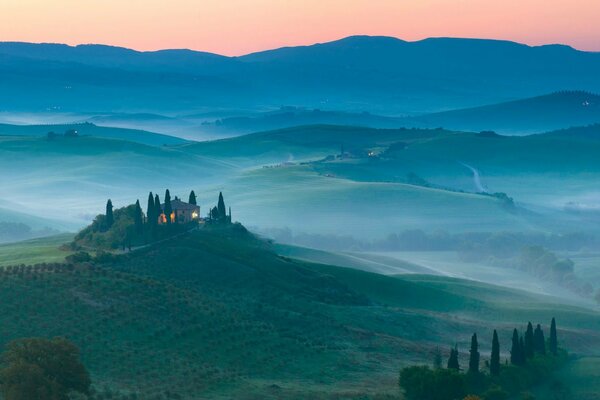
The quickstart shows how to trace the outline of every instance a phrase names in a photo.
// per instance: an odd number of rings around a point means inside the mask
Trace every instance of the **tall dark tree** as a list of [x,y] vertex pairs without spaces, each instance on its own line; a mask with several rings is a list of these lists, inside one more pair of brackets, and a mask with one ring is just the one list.
[[476,333],[472,334],[470,352],[469,364],[468,373],[479,373],[480,354],[478,348],[478,342]]
[[433,353],[433,365],[434,369],[441,369],[443,360],[442,359],[442,353],[439,347],[436,347]]
[[147,223],[150,227],[152,229],[157,224],[157,220],[158,216],[156,215],[155,214],[155,209],[154,196],[152,192],[150,192],[148,197],[147,204],[147,208],[146,215]]
[[197,199],[194,191],[192,190],[190,193],[188,203],[193,205],[197,205]]
[[447,368],[449,369],[460,370],[460,366],[458,358],[458,351],[456,346],[454,346],[456,347],[451,349],[449,358],[447,364]]
[[537,324],[536,328],[534,332],[534,347],[535,353],[539,354],[540,355],[545,355],[546,353],[545,335],[544,334],[540,324]]
[[520,336],[519,341],[519,347],[520,361],[519,359],[520,364],[518,365],[525,365],[527,357],[526,354],[525,346],[525,342],[523,336]]
[[526,358],[532,358],[534,355],[534,336],[533,327],[530,321],[527,326],[527,329],[525,335],[525,339],[524,343],[525,347],[525,354]]
[[222,192],[220,192],[218,202],[217,208],[218,210],[218,219],[222,221],[225,221],[227,216],[226,213],[226,209],[223,197]]
[[494,376],[499,375],[500,371],[500,348],[498,336],[496,330],[494,330],[493,335],[491,355],[490,362],[490,374]]
[[551,323],[550,331],[549,346],[549,350],[553,355],[557,355],[557,351],[558,345],[557,337],[556,322],[554,317],[553,316]]
[[521,365],[521,355],[520,348],[519,335],[517,329],[515,328],[513,332],[512,340],[512,344],[510,354],[511,352],[510,360],[511,364],[516,365]]
[[164,209],[163,211],[165,215],[167,220],[167,224],[171,224],[171,215],[173,211],[172,210],[171,199],[169,190],[167,189],[165,194]]
[[111,228],[114,222],[113,207],[112,201],[109,198],[106,205],[106,222],[107,228]]
[[163,212],[161,205],[160,199],[158,194],[155,195],[154,204],[154,215],[156,216],[157,222],[158,224],[158,218]]
[[140,236],[143,232],[143,213],[140,204],[139,200],[137,200],[135,204],[134,222],[135,228],[135,233]]

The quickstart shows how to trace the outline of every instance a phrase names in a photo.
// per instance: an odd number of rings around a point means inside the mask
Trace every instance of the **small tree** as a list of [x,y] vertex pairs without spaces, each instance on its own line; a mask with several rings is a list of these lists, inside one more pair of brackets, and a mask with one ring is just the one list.
[[109,198],[106,205],[106,221],[107,229],[111,228],[114,222],[113,207],[112,201]]
[[171,224],[171,219],[172,209],[170,193],[168,189],[167,188],[165,195],[164,209],[163,211],[166,217],[167,223],[167,224]]
[[527,358],[523,336],[520,336],[519,341],[519,348],[520,360],[520,364],[518,365],[525,365]]
[[459,371],[460,370],[460,366],[458,358],[458,353],[457,346],[454,346],[456,347],[451,349],[449,358],[447,364],[447,368]]
[[545,337],[542,329],[540,325],[538,323],[534,332],[534,349],[537,354],[541,355],[545,355],[546,353]]
[[56,338],[50,340],[41,338],[33,338],[29,339],[20,339],[9,343],[3,357],[4,367],[0,371],[1,389],[4,400],[67,400],[70,391],[88,394],[91,382],[88,373],[80,360],[78,348],[66,339]]
[[154,213],[156,217],[158,224],[158,218],[163,212],[161,205],[160,199],[158,194],[155,195],[154,208]]
[[194,191],[193,189],[190,193],[188,203],[193,205],[197,205],[197,199]]
[[557,350],[558,346],[557,335],[556,322],[554,317],[553,316],[551,323],[550,333],[549,344],[549,348],[550,352],[554,355],[557,355]]
[[498,336],[496,330],[494,330],[493,335],[491,355],[490,362],[490,374],[494,376],[499,375],[500,371],[500,348]]
[[511,364],[516,365],[522,365],[521,363],[522,355],[521,357],[521,352],[519,336],[517,329],[515,328],[513,332],[512,340],[512,344],[510,354],[511,352],[510,360]]
[[527,326],[527,329],[525,335],[525,354],[526,358],[532,358],[534,355],[534,336],[533,327],[530,321]]
[[159,216],[155,215],[155,210],[154,197],[152,192],[150,192],[148,196],[147,205],[146,217],[147,221],[146,221],[148,226],[149,225],[151,229],[152,230],[157,223],[157,219],[158,217]]
[[225,221],[227,216],[226,213],[226,209],[222,192],[220,192],[219,195],[218,203],[217,207],[218,211],[218,219],[222,221]]
[[135,232],[138,236],[143,234],[143,213],[140,204],[139,200],[137,200],[135,204],[135,211],[134,218]]
[[470,353],[469,364],[468,373],[478,373],[479,371],[480,354],[478,350],[478,345],[477,336],[475,332],[472,336],[471,341]]
[[433,365],[434,369],[441,369],[442,367],[443,360],[442,359],[442,354],[441,350],[437,345],[433,352]]

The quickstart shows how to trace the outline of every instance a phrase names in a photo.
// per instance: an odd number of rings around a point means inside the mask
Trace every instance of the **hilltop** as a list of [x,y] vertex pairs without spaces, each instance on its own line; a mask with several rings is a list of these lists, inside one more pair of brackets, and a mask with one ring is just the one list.
[[0,124],[0,135],[5,136],[24,136],[47,137],[49,132],[59,135],[69,131],[74,132],[79,136],[92,136],[100,138],[121,140],[153,146],[173,145],[186,143],[186,140],[171,136],[140,130],[98,126],[91,123],[74,123],[72,124],[25,125]]
[[492,130],[504,134],[520,134],[539,133],[564,128],[587,125],[600,122],[600,96],[592,93],[581,91],[571,91],[569,92],[559,92],[537,97],[479,107],[432,114],[416,117],[403,119],[400,123],[410,126],[435,127],[442,126],[448,129],[474,131]]
[[[122,255],[99,254],[89,262],[13,267],[0,270],[0,299],[5,306],[0,323],[6,332],[1,341],[19,337],[64,335],[78,345],[98,391],[104,395],[110,391],[115,399],[135,393],[143,398],[162,395],[186,399],[202,394],[206,398],[336,398],[346,396],[396,395],[398,367],[418,361],[428,361],[433,347],[458,342],[463,352],[473,329],[491,337],[491,326],[499,329],[503,353],[507,348],[512,327],[525,319],[543,322],[556,315],[561,327],[560,335],[570,348],[593,353],[600,345],[600,319],[595,312],[554,304],[551,299],[468,281],[438,277],[388,277],[350,269],[292,260],[277,255],[268,242],[262,241],[238,225],[208,227],[170,241]],[[21,302],[25,292],[29,301]]]
[[488,40],[435,38],[412,42],[386,37],[355,36],[327,43],[278,49],[236,57],[228,57],[187,50],[167,50],[155,52],[142,52],[107,46],[91,45],[74,47],[52,44],[0,43],[0,72],[11,77],[0,86],[3,101],[13,110],[93,111],[98,110],[129,112],[199,111],[239,108],[257,109],[259,103],[263,109],[288,104],[319,108],[323,106],[344,111],[366,111],[395,115],[411,112],[432,112],[489,104],[566,89],[600,91],[600,79],[595,73],[600,67],[600,55],[557,45],[532,47],[512,42]]

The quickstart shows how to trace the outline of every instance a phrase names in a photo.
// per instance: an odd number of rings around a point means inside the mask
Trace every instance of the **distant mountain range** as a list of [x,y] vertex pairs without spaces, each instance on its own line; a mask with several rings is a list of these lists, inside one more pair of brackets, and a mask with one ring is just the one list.
[[166,50],[154,52],[139,52],[123,48],[95,45],[71,46],[52,44],[0,43],[0,110],[29,110],[143,112],[179,112],[183,110],[194,112],[237,108],[270,109],[285,104],[350,111],[366,111],[391,115],[432,112],[490,104],[564,90],[583,90],[600,92],[600,53],[582,52],[566,46],[554,45],[532,47],[507,41],[438,38],[412,42],[386,37],[355,36],[328,43],[277,49],[234,58],[187,50]]

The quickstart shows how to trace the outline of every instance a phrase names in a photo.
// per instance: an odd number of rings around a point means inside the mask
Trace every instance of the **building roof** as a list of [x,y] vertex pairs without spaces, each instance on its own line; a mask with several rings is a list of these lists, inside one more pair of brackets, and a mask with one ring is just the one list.
[[[199,208],[199,206],[190,204],[177,199],[173,199],[175,200],[171,200],[171,207],[173,211],[177,211],[177,210],[181,211],[186,210],[192,211],[200,209]],[[161,207],[164,211],[164,204],[165,203],[161,204]]]

